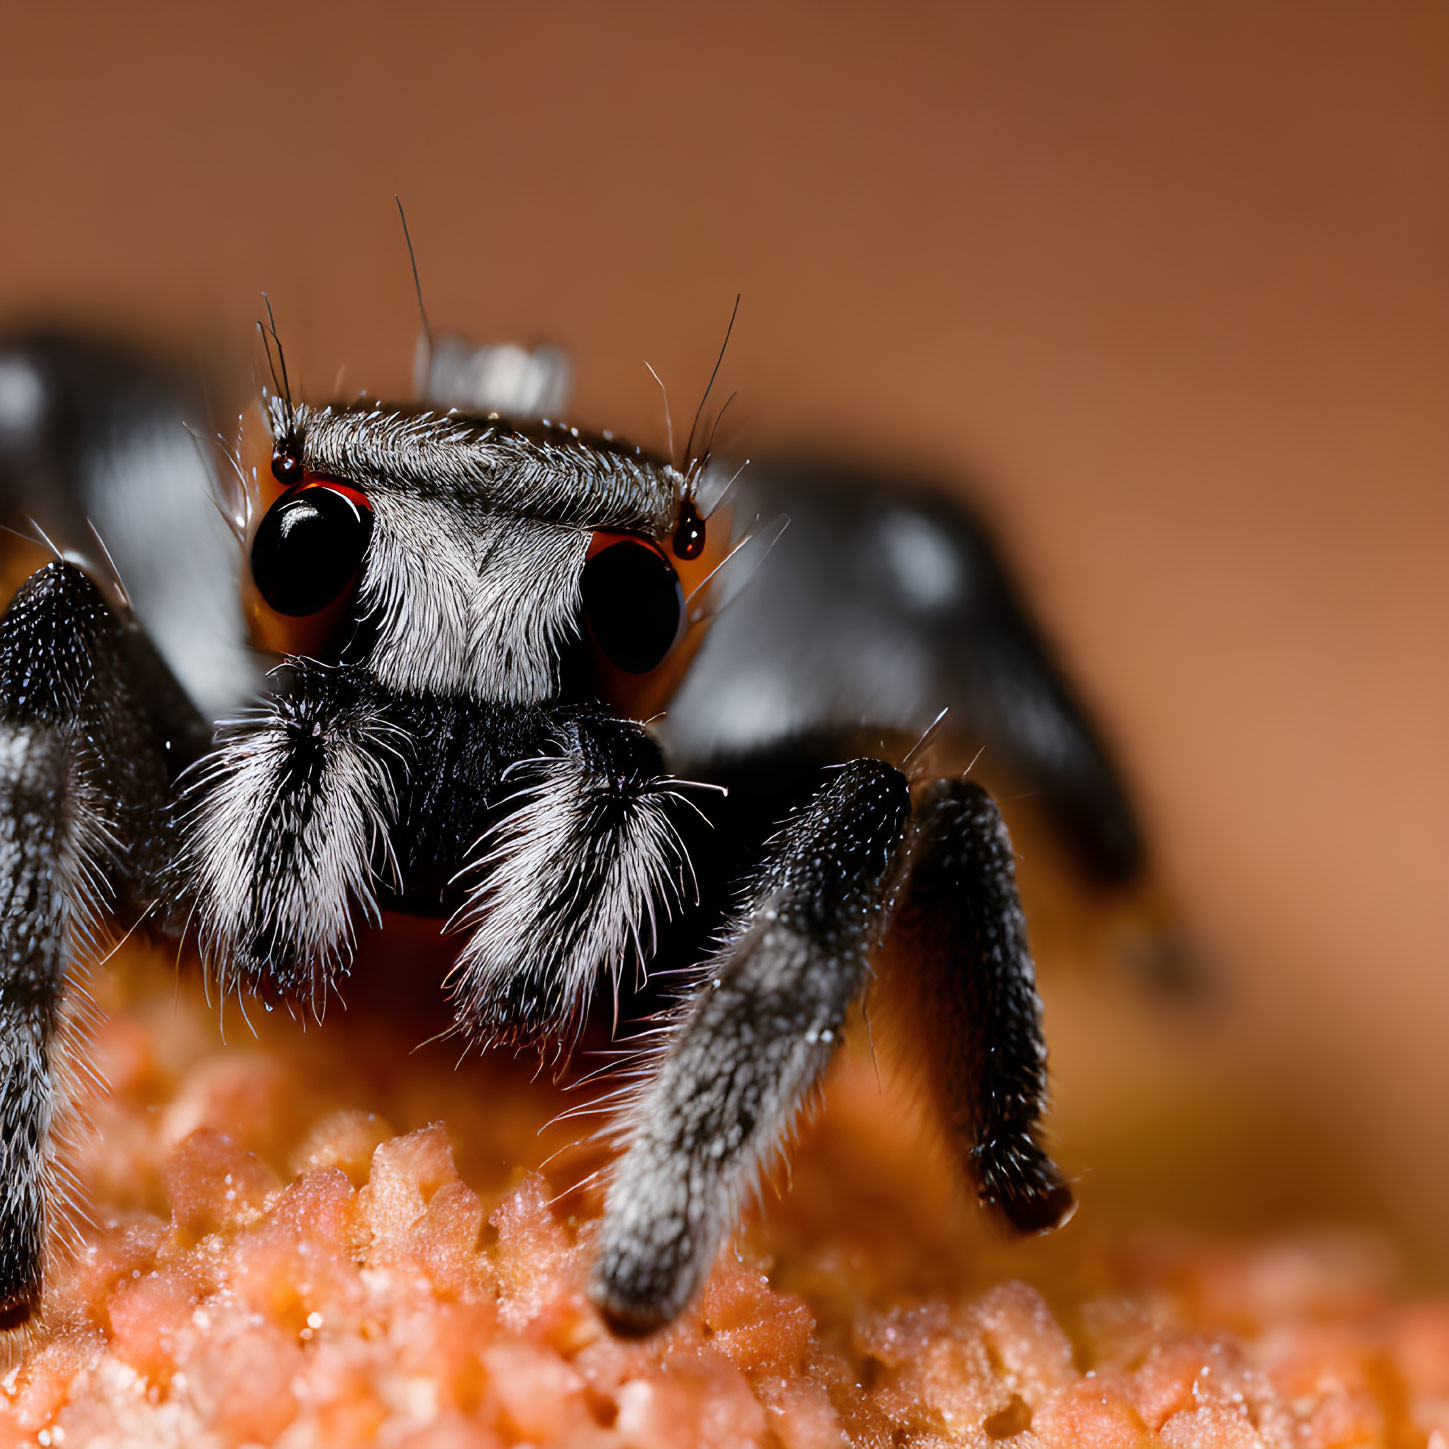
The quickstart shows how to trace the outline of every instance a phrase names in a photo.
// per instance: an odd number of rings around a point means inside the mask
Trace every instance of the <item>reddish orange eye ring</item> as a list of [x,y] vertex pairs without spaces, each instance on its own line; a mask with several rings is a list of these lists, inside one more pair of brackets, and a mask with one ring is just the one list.
[[357,489],[320,481],[290,490],[272,506],[258,527],[251,549],[251,569],[260,595],[274,611],[296,618],[318,614],[337,601],[351,585],[361,565],[372,530],[373,513],[364,496]]
[[583,609],[592,637],[613,666],[629,674],[645,674],[657,667],[670,654],[682,631],[685,610],[683,589],[674,568],[661,550],[642,539],[623,537],[590,554],[582,575]]

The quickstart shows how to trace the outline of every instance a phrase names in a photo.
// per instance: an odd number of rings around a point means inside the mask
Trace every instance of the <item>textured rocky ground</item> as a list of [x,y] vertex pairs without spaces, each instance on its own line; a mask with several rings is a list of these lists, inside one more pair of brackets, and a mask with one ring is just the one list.
[[454,1063],[440,1049],[409,1056],[394,1031],[355,1011],[307,1032],[271,1018],[253,1040],[231,1011],[225,1048],[198,990],[167,985],[155,967],[101,1030],[96,1051],[113,1084],[89,1167],[96,1221],[77,1264],[57,1274],[46,1327],[18,1352],[0,1387],[0,1442],[50,1444],[490,1446],[515,1443],[620,1446],[1014,1443],[1018,1445],[1442,1445],[1449,1432],[1449,1304],[1404,1297],[1392,1257],[1377,1239],[1338,1233],[1227,1242],[1158,1235],[1112,1241],[1084,1214],[1053,1240],[1005,1245],[963,1205],[861,1050],[847,1056],[797,1154],[789,1191],[771,1194],[720,1262],[701,1305],[665,1336],[639,1344],[613,1341],[582,1296],[598,1202],[596,1186],[578,1186],[603,1160],[569,1124],[546,1126],[567,1100],[513,1062]]

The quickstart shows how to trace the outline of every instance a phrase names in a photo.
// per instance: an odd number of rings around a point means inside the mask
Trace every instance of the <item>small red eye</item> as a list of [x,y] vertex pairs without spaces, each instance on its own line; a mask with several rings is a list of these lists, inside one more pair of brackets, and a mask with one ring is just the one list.
[[275,478],[287,488],[302,482],[304,474],[301,458],[292,450],[284,446],[274,450],[271,463],[271,470]]
[[276,612],[296,618],[319,614],[337,601],[349,589],[362,563],[373,525],[373,512],[362,492],[343,484],[320,480],[289,490],[270,509],[259,526],[251,550],[252,573],[261,596]]
[[706,541],[705,523],[692,502],[687,498],[682,505],[678,524],[672,540],[672,548],[675,555],[682,560],[693,561],[703,552]]
[[644,674],[656,668],[669,655],[680,635],[684,617],[684,593],[677,574],[662,550],[646,540],[627,535],[600,534],[583,571],[582,586],[584,614],[597,645],[616,668],[630,674]]

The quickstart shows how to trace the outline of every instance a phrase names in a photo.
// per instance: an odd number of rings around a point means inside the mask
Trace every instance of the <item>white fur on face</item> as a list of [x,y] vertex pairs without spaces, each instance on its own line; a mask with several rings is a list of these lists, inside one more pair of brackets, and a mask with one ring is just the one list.
[[274,441],[299,455],[308,476],[337,479],[361,489],[373,509],[373,526],[361,579],[358,612],[365,625],[365,664],[388,689],[411,694],[465,695],[482,701],[533,705],[557,696],[561,657],[580,629],[582,571],[592,532],[619,529],[662,541],[675,528],[689,484],[678,470],[611,439],[590,439],[567,427],[378,407],[292,408],[273,398],[268,405]]
[[370,495],[375,490],[446,499],[455,505],[589,529],[625,529],[663,540],[675,527],[687,481],[678,470],[618,441],[586,438],[575,429],[551,424],[523,430],[495,417],[479,419],[427,411],[410,412],[382,407],[297,407],[291,413],[274,398],[269,404],[274,438],[292,435],[300,440],[303,464],[309,473],[350,481]]
[[590,534],[576,528],[478,513],[460,528],[457,508],[445,501],[382,492],[372,495],[375,523],[360,591],[360,610],[374,619],[378,632],[368,663],[383,686],[405,693],[467,694],[475,698],[521,704],[542,702],[557,693],[559,655],[574,633],[581,606],[580,579]]

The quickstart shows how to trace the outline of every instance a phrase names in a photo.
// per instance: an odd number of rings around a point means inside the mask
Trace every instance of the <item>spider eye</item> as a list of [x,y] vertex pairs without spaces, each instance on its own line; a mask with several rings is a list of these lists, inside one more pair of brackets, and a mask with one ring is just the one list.
[[275,478],[287,488],[303,482],[303,464],[295,446],[284,444],[274,447],[271,464],[271,470]]
[[589,557],[582,574],[583,611],[595,641],[613,665],[626,673],[643,674],[656,668],[670,652],[679,636],[684,617],[684,594],[675,570],[659,549],[639,539],[625,538],[607,544]]
[[301,618],[319,613],[338,600],[350,586],[363,558],[372,531],[373,513],[362,493],[342,485],[315,482],[283,496],[267,513],[258,528],[251,551],[252,572],[259,592],[271,608],[284,615]]

